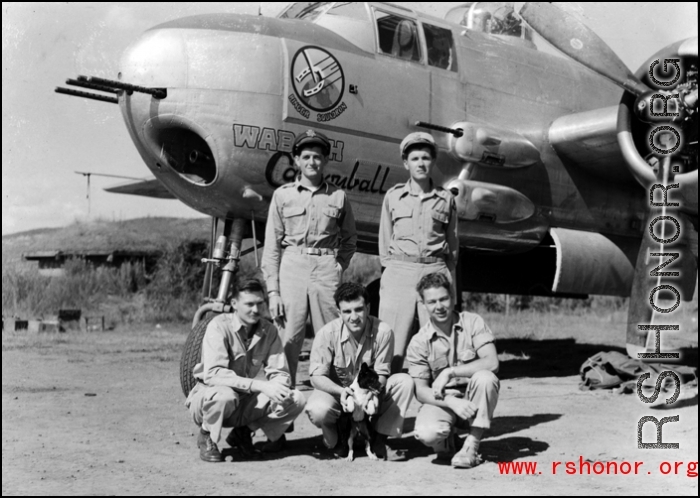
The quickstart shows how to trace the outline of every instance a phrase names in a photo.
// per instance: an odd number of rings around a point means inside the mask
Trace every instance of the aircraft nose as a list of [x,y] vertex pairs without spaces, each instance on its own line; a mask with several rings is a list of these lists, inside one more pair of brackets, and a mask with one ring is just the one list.
[[263,168],[249,167],[257,161],[264,165],[269,159],[267,152],[252,155],[248,137],[241,142],[235,132],[237,123],[252,123],[248,128],[254,132],[260,132],[259,124],[274,116],[279,107],[285,81],[280,77],[283,60],[282,42],[274,29],[280,21],[232,14],[195,16],[167,22],[150,29],[126,50],[122,58],[120,77],[121,81],[141,86],[167,89],[167,97],[160,99],[141,93],[125,94],[119,104],[129,132],[140,154],[154,175],[178,198],[195,209],[217,217],[228,217],[237,212],[250,213],[254,204],[264,210],[263,198],[256,187],[270,188]]

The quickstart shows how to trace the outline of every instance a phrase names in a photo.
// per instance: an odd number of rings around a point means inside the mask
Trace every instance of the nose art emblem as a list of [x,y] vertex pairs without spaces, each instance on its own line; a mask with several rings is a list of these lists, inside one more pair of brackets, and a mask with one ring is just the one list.
[[295,55],[292,61],[292,81],[295,92],[301,101],[310,108],[319,112],[327,111],[335,107],[341,100],[344,88],[344,75],[341,65],[335,57],[323,48],[308,46],[300,49]]

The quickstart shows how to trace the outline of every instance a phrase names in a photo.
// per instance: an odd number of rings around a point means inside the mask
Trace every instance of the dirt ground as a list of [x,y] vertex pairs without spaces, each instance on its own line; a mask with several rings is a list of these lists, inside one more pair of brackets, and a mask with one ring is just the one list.
[[[507,339],[498,343],[499,351],[519,352],[502,356],[500,376],[502,382],[496,417],[480,448],[486,462],[475,469],[459,470],[435,463],[434,456],[411,435],[418,404],[414,401],[405,424],[405,435],[393,445],[408,450],[409,462],[371,462],[360,449],[354,463],[330,459],[316,430],[302,414],[284,452],[264,461],[244,462],[222,442],[226,463],[213,464],[200,461],[196,444],[196,428],[188,416],[178,381],[179,358],[186,331],[181,327],[144,330],[138,330],[29,336],[3,333],[2,370],[2,495],[125,494],[129,495],[166,494],[268,494],[272,495],[323,494],[475,495],[480,494],[615,495],[619,494],[698,495],[697,477],[688,477],[688,462],[698,461],[698,423],[697,390],[683,389],[680,400],[669,407],[643,405],[635,395],[579,391],[577,372],[582,361],[596,352],[613,348],[581,343],[571,339]],[[643,415],[680,416],[679,422],[665,425],[664,442],[680,442],[679,450],[637,450],[637,421]],[[643,462],[636,475],[566,475],[565,462],[571,461],[578,472],[580,459],[590,462]],[[501,475],[497,462],[538,462],[534,475]],[[685,362],[697,366],[697,346],[684,352]],[[665,476],[663,462],[683,462]],[[644,441],[654,440],[650,423],[645,428]],[[563,462],[553,475],[552,462]],[[258,433],[254,441],[262,443],[264,438]]]

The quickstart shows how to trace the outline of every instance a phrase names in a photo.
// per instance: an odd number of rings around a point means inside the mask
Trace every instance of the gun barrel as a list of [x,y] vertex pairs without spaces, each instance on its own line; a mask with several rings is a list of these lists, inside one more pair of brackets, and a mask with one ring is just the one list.
[[457,139],[464,135],[463,134],[463,130],[459,128],[455,129],[439,125],[421,121],[417,121],[413,124],[417,127],[421,127],[437,131],[454,135]]
[[122,90],[115,88],[84,82],[86,81],[80,81],[73,79],[67,79],[66,84],[73,86],[75,86],[106,92],[117,94]]
[[97,84],[103,86],[112,87],[130,92],[144,93],[152,96],[157,99],[164,99],[167,95],[167,90],[164,88],[151,88],[125,83],[118,81],[110,80],[98,77],[94,77],[79,76],[78,80],[93,84]]
[[81,97],[99,101],[102,101],[116,104],[118,103],[118,99],[114,97],[110,97],[92,93],[79,91],[74,90],[61,87],[56,87],[54,92],[58,93]]

